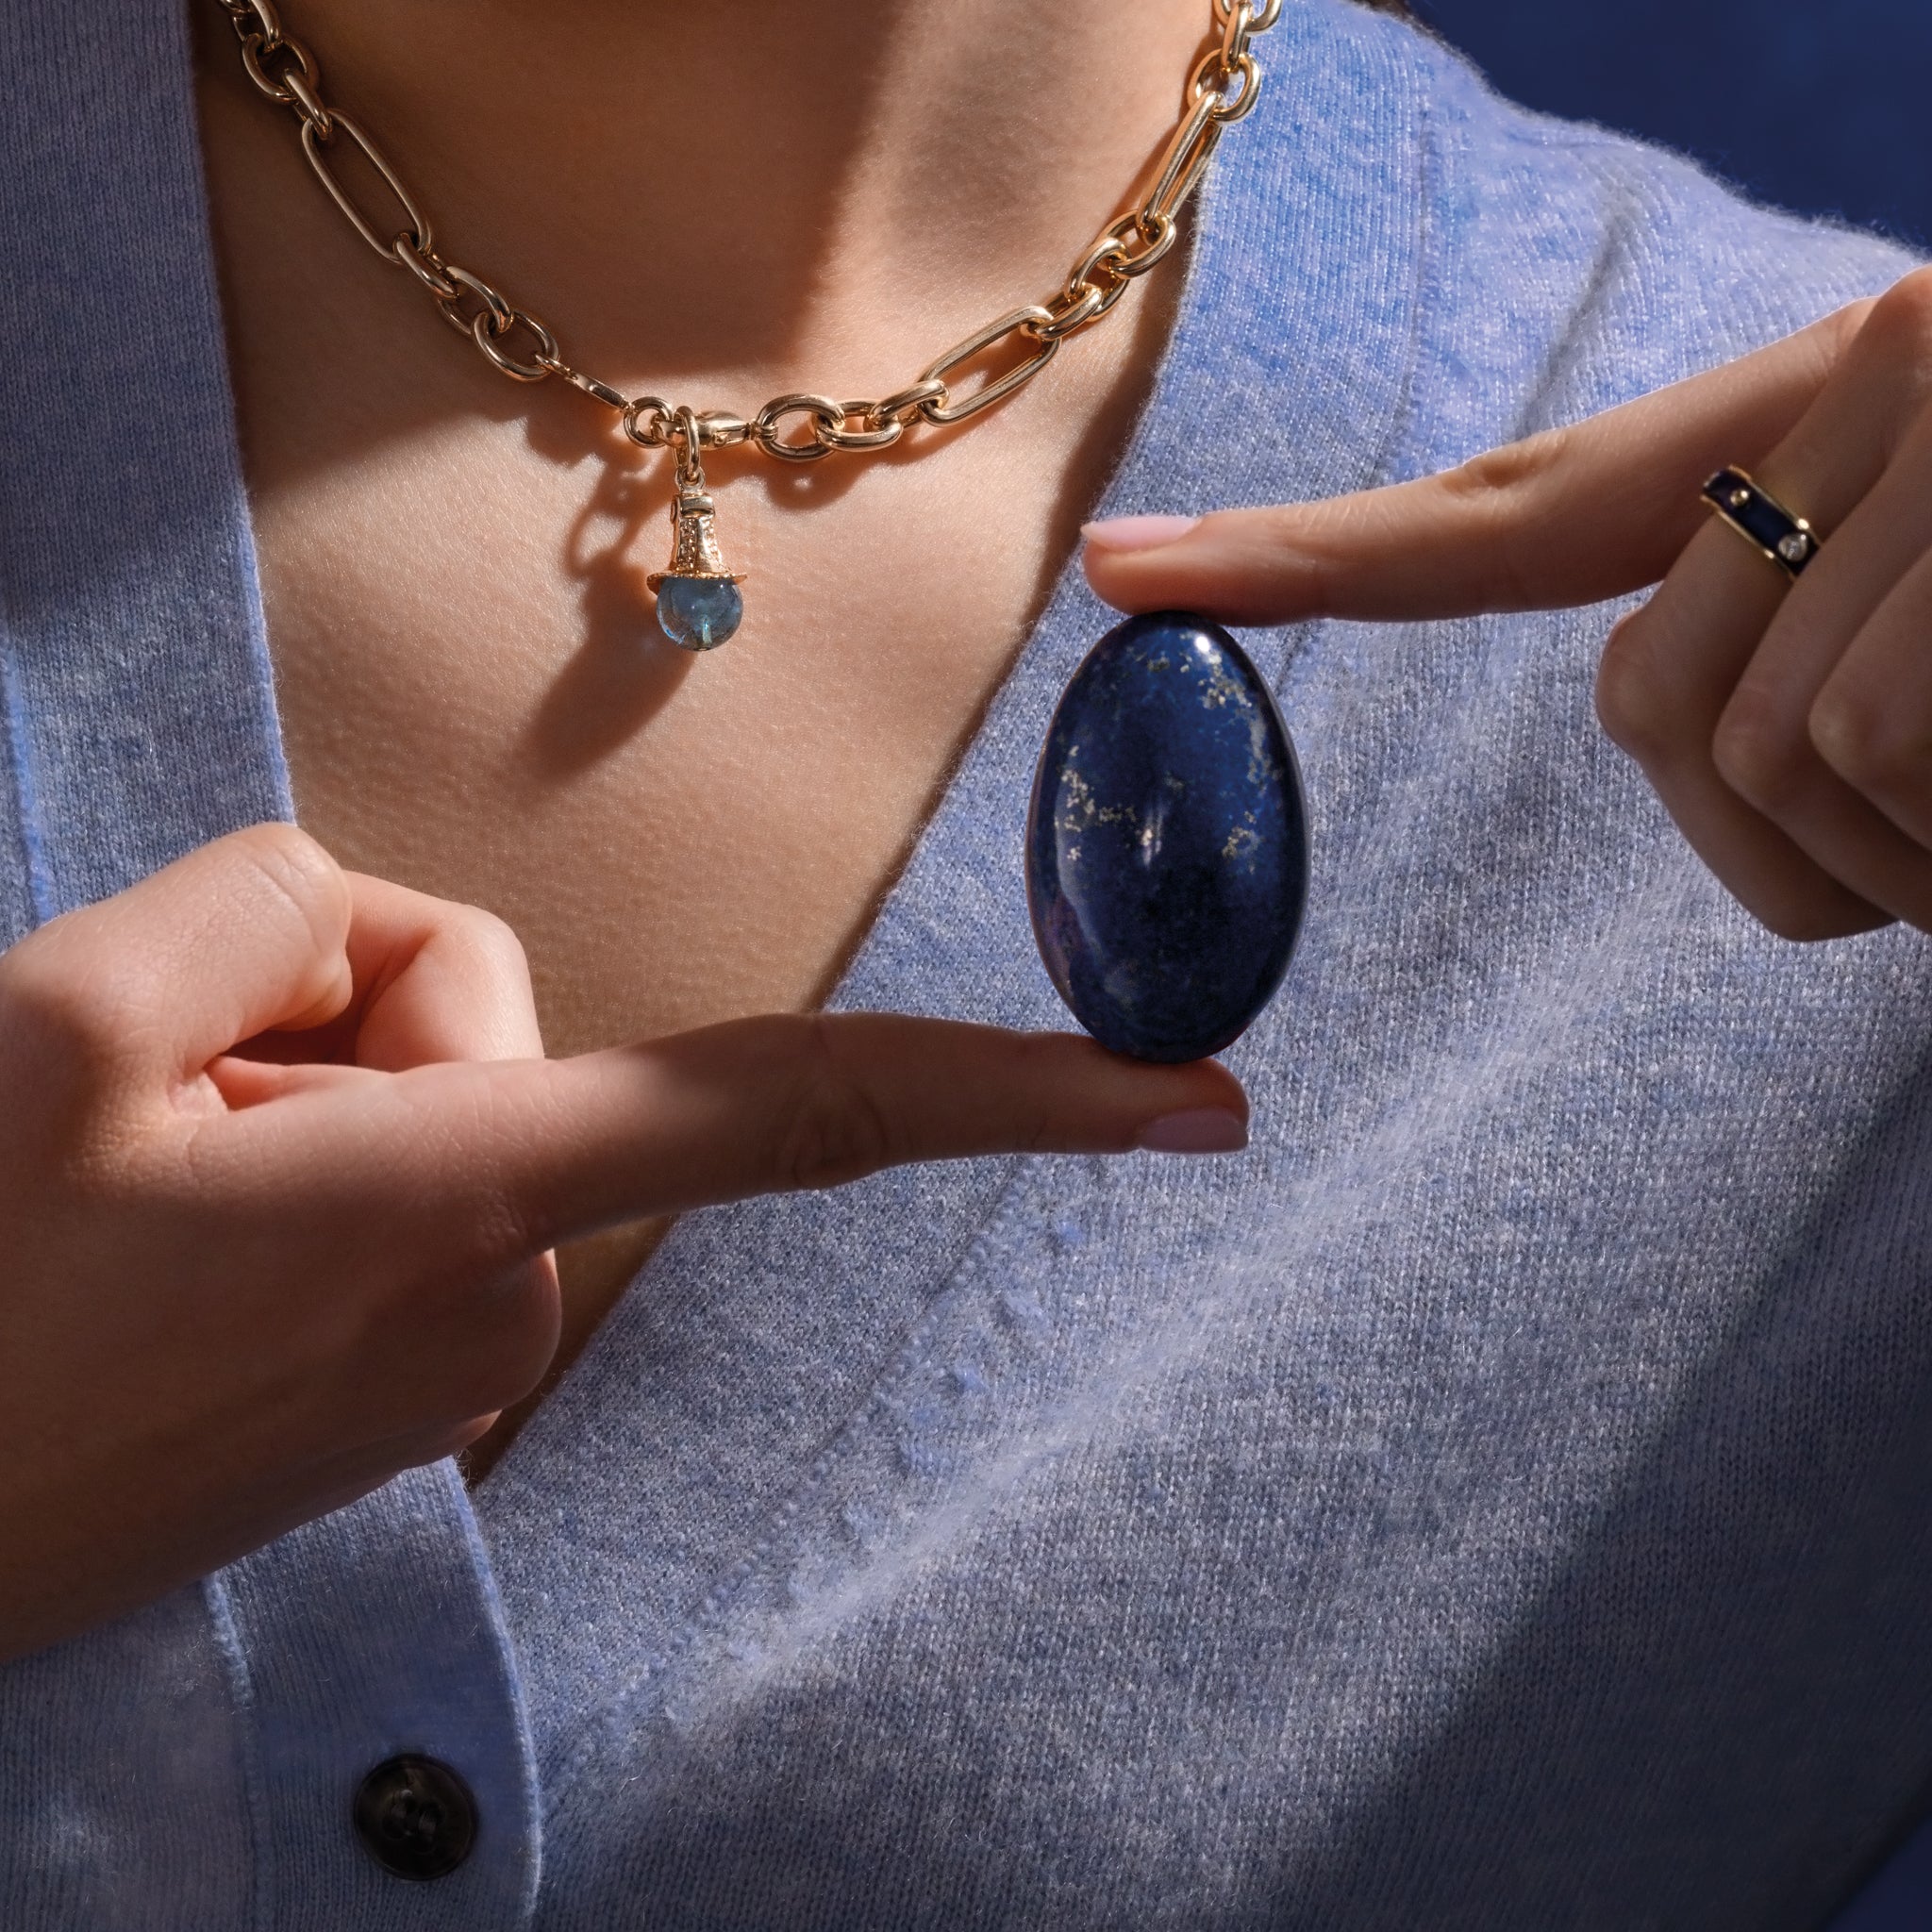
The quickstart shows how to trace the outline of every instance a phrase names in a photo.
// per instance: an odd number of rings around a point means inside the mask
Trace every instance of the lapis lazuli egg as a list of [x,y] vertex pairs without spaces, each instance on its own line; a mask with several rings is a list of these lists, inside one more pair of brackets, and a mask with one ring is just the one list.
[[671,641],[686,649],[700,651],[715,648],[728,641],[737,632],[742,618],[742,597],[738,585],[727,577],[663,576],[657,593],[657,608],[659,626]]
[[1183,612],[1135,616],[1105,635],[1077,670],[1057,707],[1036,774],[1027,829],[1026,881],[1033,928],[1048,973],[1076,1020],[1108,1048],[1145,1060],[1180,1063],[1212,1055],[1235,1041],[1263,1008],[1283,980],[1301,923],[1308,878],[1307,817],[1294,747],[1268,688],[1234,639],[1214,623]]

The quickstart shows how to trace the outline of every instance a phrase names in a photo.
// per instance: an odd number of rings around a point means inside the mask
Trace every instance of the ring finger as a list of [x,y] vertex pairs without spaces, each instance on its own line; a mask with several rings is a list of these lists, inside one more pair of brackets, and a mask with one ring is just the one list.
[[1766,489],[1833,535],[1797,583],[1715,522],[1693,541],[1651,603],[1618,629],[1605,656],[1598,697],[1607,729],[1636,757],[1687,837],[1739,899],[1772,928],[1792,938],[1817,938],[1867,929],[1895,917],[1932,919],[1932,859],[1827,765],[1808,735],[1813,702],[1860,627],[1932,538],[1932,523],[1912,499],[1927,496],[1909,453],[1897,460],[1899,391],[1890,358],[1860,337],[1810,410],[1758,471]]

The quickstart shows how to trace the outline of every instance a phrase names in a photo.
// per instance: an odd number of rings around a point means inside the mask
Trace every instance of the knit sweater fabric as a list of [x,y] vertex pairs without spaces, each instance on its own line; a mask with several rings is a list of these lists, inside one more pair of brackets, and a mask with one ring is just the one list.
[[[1276,1003],[1227,1057],[1254,1097],[1254,1146],[1227,1161],[1015,1158],[931,1166],[688,1216],[486,1483],[427,1468],[122,1621],[0,1670],[0,1924],[121,1932],[819,1927],[1802,1928],[1823,1924],[1899,1838],[1932,1774],[1932,1508],[1924,1423],[1932,1404],[1932,956],[1909,930],[1802,949],[1769,937],[1725,896],[1593,721],[1591,687],[1613,608],[1419,625],[1312,625],[1247,635],[1298,740],[1311,808],[1315,880],[1301,953]],[[1672,157],[1512,108],[1418,30],[1333,0],[1286,0],[1260,109],[1224,144],[1201,209],[1178,328],[1104,507],[1110,514],[1305,499],[1424,474],[1713,365],[1889,283],[1911,264],[1880,242],[1748,208]],[[0,932],[9,939],[241,824],[291,811],[232,418],[179,0],[0,9]],[[1070,567],[833,1003],[1040,1027],[1065,1024],[1030,941],[1019,869],[1029,772],[1058,692],[1108,617]],[[349,1800],[367,1768],[406,1749],[446,1759],[477,1793],[476,1850],[446,1879],[404,1883],[360,1849]]]

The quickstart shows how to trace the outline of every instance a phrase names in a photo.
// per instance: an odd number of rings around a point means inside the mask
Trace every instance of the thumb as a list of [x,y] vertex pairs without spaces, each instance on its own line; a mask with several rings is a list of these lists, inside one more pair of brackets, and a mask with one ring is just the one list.
[[1509,444],[1440,475],[1313,504],[1215,512],[1195,520],[1141,516],[1088,525],[1087,573],[1096,594],[1125,611],[1185,608],[1233,624],[1281,624],[1318,616],[1411,621],[1595,603],[1659,581],[1706,519],[1699,487],[1725,463],[1750,464],[1782,439],[1814,399],[1872,306],[1859,304],[1753,355],[1574,425]]

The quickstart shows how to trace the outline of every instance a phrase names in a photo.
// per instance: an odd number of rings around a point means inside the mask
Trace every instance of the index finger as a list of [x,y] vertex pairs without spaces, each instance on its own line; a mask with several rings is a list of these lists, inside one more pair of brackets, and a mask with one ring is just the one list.
[[[344,1068],[332,1089],[246,1110],[212,1130],[254,1176],[295,1174],[346,1197],[395,1203],[432,1246],[468,1225],[510,1241],[503,1263],[613,1224],[770,1192],[832,1187],[894,1164],[1019,1152],[1233,1152],[1245,1142],[1246,1101],[1238,1080],[1215,1061],[1157,1066],[1122,1059],[1086,1039],[888,1014],[766,1016],[567,1060],[449,1064],[389,1075]],[[262,1159],[264,1131],[280,1145],[281,1158]]]
[[1122,609],[1188,608],[1231,623],[1276,624],[1321,616],[1405,621],[1597,603],[1660,580],[1706,518],[1699,487],[1724,463],[1749,464],[1780,441],[1813,400],[1873,305],[1847,308],[1763,350],[1566,428],[1540,433],[1435,476],[1311,504],[1212,512],[1167,541],[1145,543],[1168,519],[1131,519],[1088,526],[1087,573],[1096,593]]

